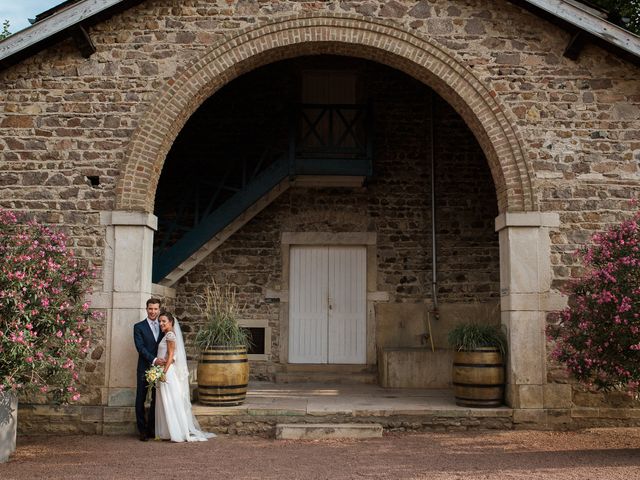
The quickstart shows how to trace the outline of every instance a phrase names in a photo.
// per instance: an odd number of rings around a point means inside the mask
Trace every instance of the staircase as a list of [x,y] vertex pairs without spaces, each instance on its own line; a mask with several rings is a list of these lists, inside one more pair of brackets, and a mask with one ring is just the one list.
[[[257,157],[238,154],[222,165],[227,170],[191,171],[190,182],[183,186],[184,194],[168,201],[167,205],[180,207],[175,211],[157,213],[159,219],[172,224],[166,229],[161,227],[154,250],[152,282],[170,288],[226,240],[275,200],[293,184],[318,187],[346,187],[361,186],[372,174],[372,133],[370,109],[369,105],[302,105],[291,119],[288,153],[270,145]],[[335,124],[333,130],[317,130],[322,119]],[[306,131],[298,131],[301,119],[305,119]],[[205,199],[197,196],[201,193],[209,196]],[[176,176],[183,177],[183,172],[177,171]]]
[[154,256],[153,268],[153,283],[165,286],[172,286],[182,277],[219,246],[230,236],[237,231],[276,199],[289,188],[290,184],[288,177],[288,162],[284,158],[277,161],[260,174],[243,189],[239,191],[215,210],[195,228],[182,237],[168,252]]

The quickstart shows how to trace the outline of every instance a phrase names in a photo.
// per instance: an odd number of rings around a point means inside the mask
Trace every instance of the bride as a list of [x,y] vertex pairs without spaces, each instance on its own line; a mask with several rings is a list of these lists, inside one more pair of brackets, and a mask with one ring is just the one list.
[[158,347],[157,357],[165,360],[163,380],[157,383],[155,418],[155,427],[156,437],[162,439],[169,439],[174,442],[182,442],[205,441],[209,438],[215,437],[215,434],[201,431],[199,425],[192,412],[191,406],[187,362],[183,338],[179,324],[170,313],[165,311],[159,315],[159,323],[164,336]]

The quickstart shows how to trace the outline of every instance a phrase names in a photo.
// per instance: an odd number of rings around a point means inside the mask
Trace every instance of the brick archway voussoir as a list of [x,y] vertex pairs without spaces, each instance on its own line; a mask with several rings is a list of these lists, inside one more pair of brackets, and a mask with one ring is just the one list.
[[165,159],[173,142],[192,113],[217,90],[243,73],[276,61],[312,53],[339,54],[367,59],[398,69],[430,86],[457,110],[476,137],[486,156],[494,181],[500,211],[534,211],[538,209],[531,173],[523,152],[519,135],[506,109],[502,107],[497,98],[472,72],[443,47],[411,33],[392,23],[358,16],[321,14],[283,18],[250,28],[222,41],[168,82],[140,121],[128,148],[122,173],[116,188],[116,209],[152,212],[155,192]]

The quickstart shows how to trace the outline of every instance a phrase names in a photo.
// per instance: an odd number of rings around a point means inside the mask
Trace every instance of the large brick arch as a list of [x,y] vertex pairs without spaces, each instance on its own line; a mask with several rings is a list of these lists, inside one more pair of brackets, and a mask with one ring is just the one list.
[[538,207],[533,185],[533,175],[525,159],[520,139],[509,114],[489,86],[484,84],[452,54],[443,47],[391,23],[358,16],[321,14],[281,18],[249,28],[214,45],[209,51],[167,83],[140,121],[129,146],[116,192],[116,208],[120,210],[152,212],[156,189],[165,159],[172,144],[189,117],[211,95],[233,79],[260,66],[281,60],[309,54],[331,54],[357,57],[374,61],[398,69],[428,85],[453,106],[463,118],[479,142],[487,158],[496,189],[499,211],[537,211]]

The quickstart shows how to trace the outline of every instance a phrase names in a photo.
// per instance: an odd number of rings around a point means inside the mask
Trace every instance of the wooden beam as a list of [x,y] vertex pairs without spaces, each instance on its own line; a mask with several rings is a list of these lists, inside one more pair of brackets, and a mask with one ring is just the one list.
[[523,0],[524,2],[561,19],[570,24],[599,39],[614,45],[619,48],[640,58],[640,37],[639,37],[608,21],[595,14],[593,10],[581,4],[567,0]]
[[24,49],[31,47],[53,36],[58,35],[72,27],[121,3],[127,0],[83,0],[57,12],[50,16],[10,36],[0,43],[0,61],[17,53]]
[[570,59],[576,61],[585,44],[585,35],[583,31],[577,31],[572,37],[568,43],[563,53],[564,56]]
[[85,58],[89,58],[92,54],[96,52],[96,48],[90,36],[87,32],[82,25],[79,25],[73,29],[73,34],[74,41],[81,54]]

